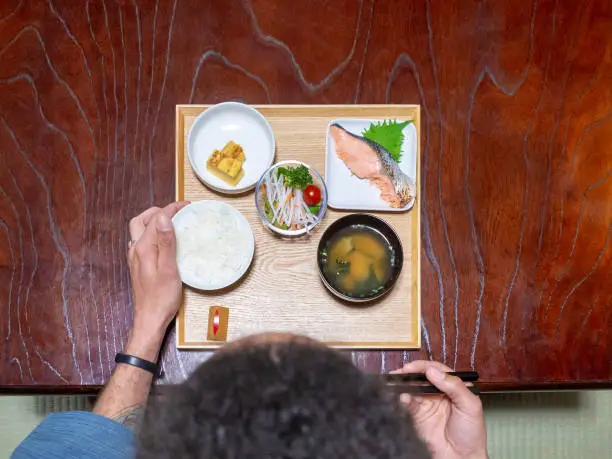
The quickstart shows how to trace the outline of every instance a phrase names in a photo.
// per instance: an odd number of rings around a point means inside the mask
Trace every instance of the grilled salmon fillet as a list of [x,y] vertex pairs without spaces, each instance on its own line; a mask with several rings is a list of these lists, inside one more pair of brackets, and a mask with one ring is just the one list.
[[336,153],[354,175],[362,179],[366,179],[379,189],[381,198],[387,202],[394,208],[403,208],[415,195],[415,186],[413,181],[403,172],[387,150],[381,145],[363,137],[351,133],[338,124],[334,123],[330,127],[330,133],[335,143]]

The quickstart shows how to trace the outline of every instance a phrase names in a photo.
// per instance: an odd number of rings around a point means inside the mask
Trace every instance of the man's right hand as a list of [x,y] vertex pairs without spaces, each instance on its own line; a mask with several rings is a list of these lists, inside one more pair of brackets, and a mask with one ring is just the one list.
[[480,398],[473,394],[458,377],[446,375],[452,369],[438,362],[428,361],[414,361],[391,373],[425,373],[428,380],[444,394],[438,395],[417,396],[406,394],[401,394],[401,401],[408,409],[412,415],[416,430],[427,445],[433,459],[487,459],[486,430],[482,406]]
[[134,332],[145,336],[150,335],[162,339],[168,325],[179,309],[181,299],[182,285],[179,275],[176,259],[176,241],[171,219],[178,211],[189,203],[185,202],[174,202],[163,208],[152,207],[130,221],[129,227],[131,239],[128,255],[132,285],[134,305]]

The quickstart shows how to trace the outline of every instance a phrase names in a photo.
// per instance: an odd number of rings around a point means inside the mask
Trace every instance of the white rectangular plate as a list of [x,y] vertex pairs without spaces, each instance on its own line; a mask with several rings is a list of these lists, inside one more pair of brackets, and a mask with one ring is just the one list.
[[[343,210],[383,211],[398,212],[410,210],[414,204],[414,197],[404,208],[393,208],[381,198],[379,190],[367,180],[361,179],[353,175],[341,159],[337,156],[334,141],[330,134],[329,129],[332,124],[337,123],[349,132],[361,136],[362,132],[369,127],[372,122],[379,122],[385,119],[336,119],[329,123],[327,130],[326,150],[325,180],[328,193],[328,205],[334,209]],[[416,182],[417,166],[417,133],[414,123],[410,123],[403,130],[404,136],[402,157],[399,165],[401,170],[411,178],[415,184],[417,191],[419,186]]]

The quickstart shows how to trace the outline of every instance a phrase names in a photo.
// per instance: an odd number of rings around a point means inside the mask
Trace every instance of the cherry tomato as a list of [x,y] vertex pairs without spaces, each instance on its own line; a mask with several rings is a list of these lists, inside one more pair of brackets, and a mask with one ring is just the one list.
[[321,201],[321,191],[317,186],[313,185],[308,185],[304,191],[304,202],[309,206],[315,205]]

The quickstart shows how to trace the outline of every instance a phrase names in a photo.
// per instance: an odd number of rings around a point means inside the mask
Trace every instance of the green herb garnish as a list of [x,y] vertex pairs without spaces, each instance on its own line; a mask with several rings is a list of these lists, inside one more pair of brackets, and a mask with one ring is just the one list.
[[305,189],[308,185],[313,184],[313,179],[307,167],[300,165],[294,168],[290,167],[278,167],[277,172],[277,177],[284,176],[284,181],[285,185],[292,188],[296,188],[301,190]]
[[311,213],[316,215],[320,211],[321,205],[319,204],[315,204],[317,205],[308,206],[309,209]]
[[271,221],[273,218],[273,212],[269,202],[266,198],[264,204],[264,213],[267,219]]
[[402,145],[404,138],[403,129],[409,124],[414,122],[412,120],[400,122],[392,120],[388,120],[380,122],[374,122],[370,124],[369,128],[363,131],[362,136],[379,144],[385,148],[391,155],[396,162],[400,162],[402,154]]

